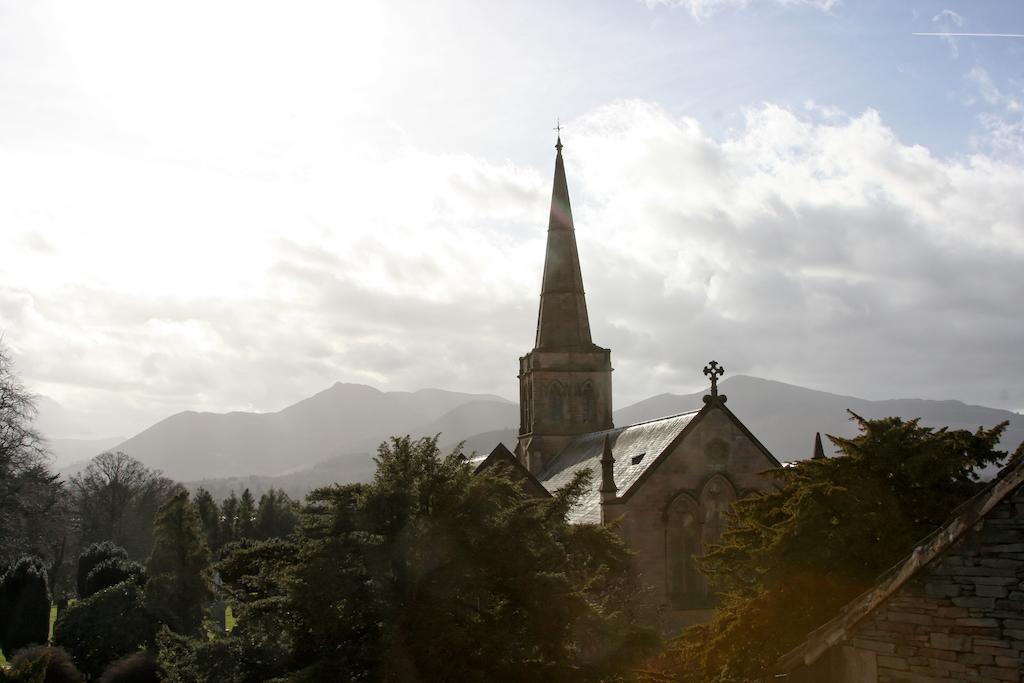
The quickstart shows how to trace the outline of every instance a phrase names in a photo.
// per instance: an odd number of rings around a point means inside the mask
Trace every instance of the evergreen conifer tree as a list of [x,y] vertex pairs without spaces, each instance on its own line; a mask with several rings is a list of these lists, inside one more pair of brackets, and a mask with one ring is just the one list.
[[254,497],[247,487],[243,492],[239,502],[237,520],[237,536],[239,539],[250,538],[254,538],[254,533],[256,513],[256,505]]
[[220,522],[220,545],[222,546],[238,540],[238,517],[240,501],[233,489],[221,505]]
[[45,565],[39,557],[22,556],[0,579],[0,648],[9,656],[22,647],[33,644],[41,645],[47,643],[49,634],[50,597]]
[[199,513],[207,543],[211,551],[216,551],[220,545],[220,523],[221,510],[208,490],[199,487],[195,495],[195,504]]
[[209,557],[199,514],[186,491],[179,491],[158,511],[154,531],[154,546],[146,567],[150,577],[145,589],[145,605],[150,612],[174,630],[181,633],[196,633],[201,625],[204,607],[211,595],[208,579]]

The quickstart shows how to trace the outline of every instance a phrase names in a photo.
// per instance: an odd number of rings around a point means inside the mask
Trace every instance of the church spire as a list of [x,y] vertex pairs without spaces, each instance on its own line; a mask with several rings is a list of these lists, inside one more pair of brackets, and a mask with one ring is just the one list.
[[542,288],[535,345],[539,349],[589,348],[592,343],[564,165],[561,151],[563,147],[559,133],[556,145],[556,156]]
[[826,458],[823,448],[820,432],[816,432],[813,454],[812,459],[815,460],[825,460]]

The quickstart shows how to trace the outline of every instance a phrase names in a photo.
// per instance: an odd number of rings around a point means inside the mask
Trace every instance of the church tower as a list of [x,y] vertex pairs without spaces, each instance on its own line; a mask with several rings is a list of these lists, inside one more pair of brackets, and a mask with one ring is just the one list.
[[517,452],[520,462],[533,474],[539,473],[577,435],[612,428],[611,372],[610,351],[592,343],[562,153],[560,135],[556,145],[555,167],[540,304],[534,350],[520,358],[520,396],[521,416]]

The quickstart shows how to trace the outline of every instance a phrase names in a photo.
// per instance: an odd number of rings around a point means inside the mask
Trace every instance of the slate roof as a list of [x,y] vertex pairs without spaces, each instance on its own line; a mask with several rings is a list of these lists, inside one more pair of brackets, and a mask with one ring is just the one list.
[[528,492],[536,497],[545,497],[550,495],[546,488],[529,472],[503,443],[499,443],[489,454],[476,454],[466,459],[473,469],[473,473],[477,474],[488,468],[502,463],[511,468],[513,478],[523,482]]
[[951,521],[922,540],[913,550],[907,558],[884,574],[876,585],[856,598],[841,609],[839,615],[811,633],[804,642],[780,658],[778,664],[782,672],[790,672],[802,666],[811,665],[833,646],[845,640],[856,626],[880,607],[909,581],[938,559],[995,508],[1024,484],[1024,458],[1003,469],[989,485],[958,508]]
[[575,438],[537,478],[549,492],[553,492],[569,483],[577,472],[590,468],[593,473],[588,491],[570,513],[569,521],[573,523],[601,523],[600,491],[601,475],[601,459],[605,437],[609,436],[615,461],[614,475],[619,497],[625,495],[641,476],[663,453],[701,411],[696,410],[623,427],[585,434]]

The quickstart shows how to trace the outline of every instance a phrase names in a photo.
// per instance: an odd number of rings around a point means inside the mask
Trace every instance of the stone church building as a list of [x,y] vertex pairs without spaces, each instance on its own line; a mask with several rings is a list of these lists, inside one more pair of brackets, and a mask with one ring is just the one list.
[[726,405],[726,397],[717,392],[717,381],[723,371],[713,360],[704,370],[711,380],[711,390],[700,409],[618,428],[613,424],[611,350],[594,344],[591,335],[560,139],[557,143],[553,185],[535,347],[519,360],[520,428],[514,453],[501,445],[474,463],[478,471],[504,461],[535,495],[547,495],[568,483],[579,470],[592,470],[591,487],[570,515],[575,523],[614,523],[632,551],[645,596],[643,610],[667,629],[705,619],[714,598],[694,560],[704,546],[717,540],[725,522],[725,512],[734,501],[775,485],[760,473],[781,465]]

